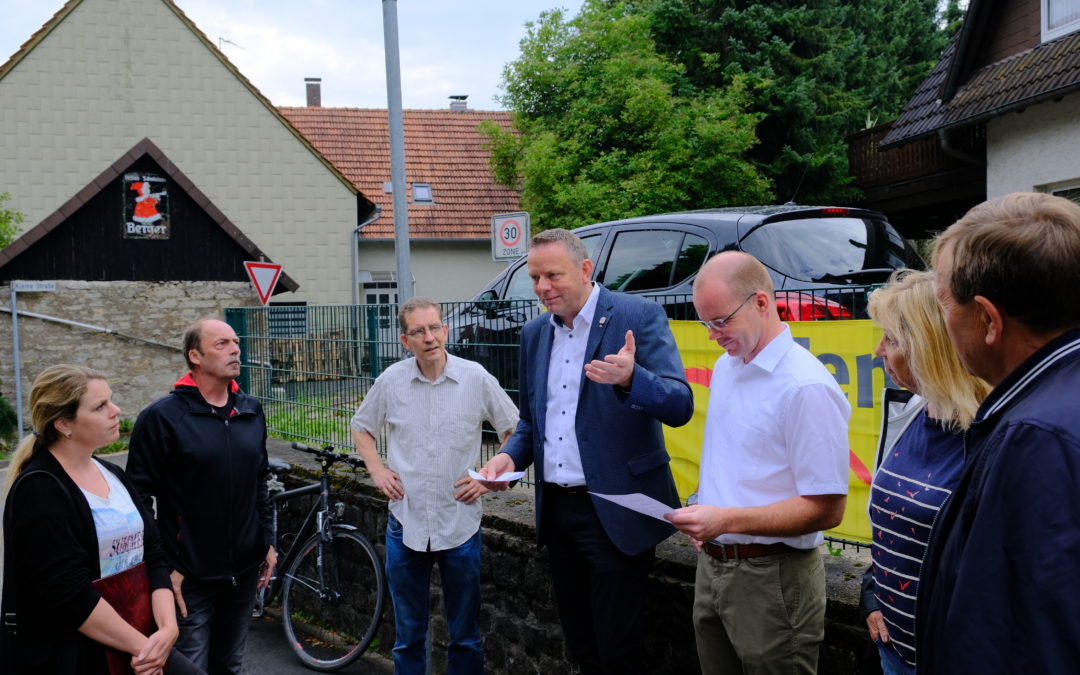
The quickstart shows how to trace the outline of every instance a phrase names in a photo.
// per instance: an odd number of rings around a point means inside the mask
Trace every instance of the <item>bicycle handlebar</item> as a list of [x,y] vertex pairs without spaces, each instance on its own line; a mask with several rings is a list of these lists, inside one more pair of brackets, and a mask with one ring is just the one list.
[[366,469],[366,465],[362,458],[340,453],[334,450],[333,446],[328,445],[321,449],[313,448],[300,443],[295,442],[290,445],[295,450],[301,451],[324,459],[331,463],[338,462],[343,462],[352,466],[357,469]]

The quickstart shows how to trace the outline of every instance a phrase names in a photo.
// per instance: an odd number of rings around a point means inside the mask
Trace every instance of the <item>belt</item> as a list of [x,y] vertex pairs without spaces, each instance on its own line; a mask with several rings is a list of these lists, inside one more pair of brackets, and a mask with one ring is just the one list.
[[712,557],[723,561],[744,559],[802,551],[782,542],[767,544],[735,544],[723,545],[710,542],[706,542],[703,550]]
[[586,485],[563,486],[557,483],[545,482],[543,484],[544,490],[548,490],[566,494],[582,494],[587,493],[588,489]]

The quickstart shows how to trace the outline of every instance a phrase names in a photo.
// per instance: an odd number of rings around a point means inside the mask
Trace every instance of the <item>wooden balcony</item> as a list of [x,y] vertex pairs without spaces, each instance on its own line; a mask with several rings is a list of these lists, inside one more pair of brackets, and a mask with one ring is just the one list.
[[967,156],[968,160],[946,153],[936,136],[911,142],[902,146],[881,151],[878,146],[889,130],[889,123],[852,134],[847,137],[849,166],[854,186],[863,191],[866,196],[859,205],[885,213],[904,235],[913,238],[922,238],[951,224],[972,206],[985,198],[985,126],[975,125],[950,132],[949,140],[953,148]]

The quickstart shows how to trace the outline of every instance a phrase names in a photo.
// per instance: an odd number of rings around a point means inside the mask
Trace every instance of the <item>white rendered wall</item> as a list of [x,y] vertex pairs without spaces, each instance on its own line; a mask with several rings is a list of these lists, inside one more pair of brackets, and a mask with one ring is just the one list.
[[[492,262],[490,241],[451,241],[442,242],[424,241],[410,243],[412,273],[416,281],[415,295],[430,297],[439,302],[471,299],[487,283],[506,268],[507,262]],[[396,265],[392,241],[371,241],[361,241],[359,251],[359,270],[364,271],[395,271]]]
[[321,304],[350,302],[349,234],[357,222],[356,196],[264,103],[260,102],[162,0],[84,0],[0,81],[0,189],[13,195],[6,206],[26,213],[25,229],[36,225],[144,138],[150,138],[259,248],[300,284],[299,293],[274,296],[279,301],[301,300]]
[[1028,191],[1080,179],[1080,94],[1073,94],[1058,102],[1048,102],[1037,104],[1020,113],[1010,113],[991,119],[987,125],[987,197],[992,198],[1016,191]]

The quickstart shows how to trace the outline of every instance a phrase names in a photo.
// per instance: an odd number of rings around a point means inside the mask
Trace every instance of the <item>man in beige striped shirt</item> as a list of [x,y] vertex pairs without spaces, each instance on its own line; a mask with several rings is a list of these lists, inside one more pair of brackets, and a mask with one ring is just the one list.
[[[483,422],[490,423],[504,443],[518,423],[518,410],[494,377],[479,364],[450,355],[444,350],[448,335],[438,305],[428,298],[413,298],[402,305],[399,314],[402,345],[416,356],[391,365],[374,383],[351,421],[352,437],[377,487],[391,500],[386,533],[386,565],[395,617],[396,638],[393,653],[396,674],[425,672],[425,642],[429,619],[429,578],[434,563],[439,565],[450,636],[448,655],[448,673],[483,673],[483,656],[479,622],[480,592],[481,496],[488,490],[467,475],[479,460]],[[386,427],[388,434],[386,464],[379,458],[374,438]]]

